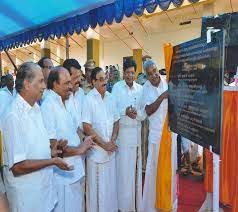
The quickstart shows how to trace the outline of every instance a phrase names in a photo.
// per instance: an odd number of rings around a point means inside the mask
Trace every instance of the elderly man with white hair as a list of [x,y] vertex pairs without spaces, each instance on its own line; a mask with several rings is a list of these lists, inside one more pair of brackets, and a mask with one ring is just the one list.
[[16,86],[17,94],[6,112],[2,120],[2,127],[4,142],[4,150],[3,154],[4,158],[4,170],[3,172],[9,206],[11,212],[49,212],[53,210],[57,201],[57,197],[55,194],[53,170],[53,167],[57,167],[63,170],[70,171],[70,166],[64,161],[56,156],[58,151],[57,151],[55,146],[50,149],[50,143],[48,135],[43,123],[42,115],[38,104],[37,103],[42,96],[45,86],[43,75],[39,66],[32,62],[27,62],[22,64],[18,70],[16,78]]
[[147,76],[147,80],[143,87],[143,99],[145,110],[149,120],[148,154],[147,161],[145,179],[144,189],[143,196],[143,203],[144,211],[150,212],[157,211],[154,206],[156,197],[156,184],[157,166],[159,150],[163,127],[168,105],[168,86],[166,81],[160,75],[156,65],[153,60],[147,60],[143,66]]

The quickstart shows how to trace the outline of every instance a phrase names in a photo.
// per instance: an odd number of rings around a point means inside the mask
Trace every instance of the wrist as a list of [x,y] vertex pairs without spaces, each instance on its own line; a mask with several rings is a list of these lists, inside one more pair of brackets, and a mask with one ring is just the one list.
[[102,142],[102,147],[105,151],[106,150],[107,144],[107,142],[103,141]]
[[55,158],[48,159],[50,160],[50,164],[52,165],[56,165],[56,163],[57,157],[53,157]]
[[80,146],[77,150],[77,155],[83,155],[84,153],[81,148]]
[[116,138],[114,137],[112,137],[111,140],[112,142],[116,142]]

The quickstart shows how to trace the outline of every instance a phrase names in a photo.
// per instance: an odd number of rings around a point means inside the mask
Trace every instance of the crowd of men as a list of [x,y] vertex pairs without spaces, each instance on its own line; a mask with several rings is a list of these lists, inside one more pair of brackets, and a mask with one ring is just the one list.
[[[108,76],[102,68],[96,67],[93,60],[87,61],[85,65],[85,82],[81,81],[83,73],[77,59],[66,59],[62,66],[53,67],[52,61],[48,58],[42,58],[37,64],[30,62],[23,63],[17,71],[15,85],[11,75],[6,75],[5,82],[0,91],[0,115],[1,123],[0,127],[3,138],[3,179],[0,186],[2,211],[8,211],[7,207],[13,212],[85,212],[118,212],[140,211],[151,212],[156,211],[154,206],[156,193],[155,188],[159,147],[163,125],[167,109],[168,87],[166,81],[160,75],[155,62],[149,58],[143,65],[147,80],[143,86],[135,82],[137,65],[133,59],[125,60],[123,66],[123,80],[114,84],[111,93],[107,92]],[[143,195],[142,194],[142,167],[141,144],[141,123],[147,116],[149,121],[149,135],[148,154]]]

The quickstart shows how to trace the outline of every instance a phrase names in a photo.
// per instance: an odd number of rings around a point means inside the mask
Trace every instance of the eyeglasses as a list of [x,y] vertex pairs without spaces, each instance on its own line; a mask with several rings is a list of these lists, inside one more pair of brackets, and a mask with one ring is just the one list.
[[43,68],[52,69],[54,67],[52,66],[43,66]]
[[108,76],[104,77],[100,77],[99,79],[95,79],[101,82],[103,82],[107,80],[108,80]]

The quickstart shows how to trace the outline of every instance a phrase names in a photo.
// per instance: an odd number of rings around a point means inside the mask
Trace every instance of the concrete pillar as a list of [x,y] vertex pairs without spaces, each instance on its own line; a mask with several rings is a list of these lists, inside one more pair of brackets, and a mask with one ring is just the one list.
[[62,46],[58,45],[56,51],[57,56],[57,60],[61,66],[62,64],[63,66],[64,58],[63,60],[64,56],[64,48]]
[[137,66],[136,75],[136,79],[138,75],[140,73],[142,73],[142,49],[133,49],[133,58],[136,62]]
[[51,57],[50,42],[46,41],[43,40],[41,44],[41,57],[46,57],[51,58]]
[[96,39],[91,38],[87,40],[87,60],[92,59],[95,61],[97,67],[98,65],[99,67],[99,61],[100,41],[97,39]]
[[203,7],[202,15],[205,16],[214,16],[215,10],[214,3],[207,3],[209,4],[204,4]]

